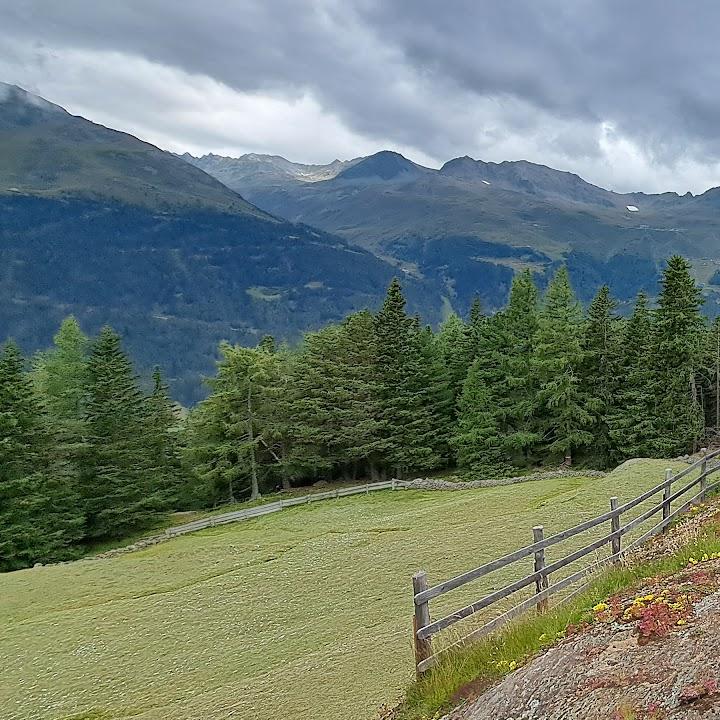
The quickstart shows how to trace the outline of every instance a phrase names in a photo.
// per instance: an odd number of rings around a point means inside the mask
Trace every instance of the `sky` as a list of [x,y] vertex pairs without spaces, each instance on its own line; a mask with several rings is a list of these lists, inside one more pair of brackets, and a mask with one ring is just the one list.
[[488,161],[523,159],[578,173],[591,182],[617,191],[700,192],[720,184],[720,3],[711,0],[287,0],[0,0],[0,81],[17,84],[87,118],[133,134],[171,151],[238,156],[247,152],[279,154],[298,162],[325,163],[391,149],[432,168],[462,154]]

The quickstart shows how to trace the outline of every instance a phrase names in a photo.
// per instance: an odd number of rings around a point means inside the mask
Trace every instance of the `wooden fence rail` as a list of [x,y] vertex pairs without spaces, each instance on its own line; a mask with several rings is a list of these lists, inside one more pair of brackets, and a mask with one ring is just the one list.
[[[676,517],[704,499],[708,493],[720,486],[720,481],[710,484],[707,477],[720,470],[720,462],[709,466],[708,461],[720,455],[720,449],[708,453],[703,448],[701,459],[675,474],[669,468],[662,482],[620,506],[617,497],[610,498],[610,511],[546,538],[542,526],[533,527],[533,543],[469,571],[433,586],[429,586],[426,571],[417,572],[412,579],[414,608],[413,633],[417,674],[421,675],[435,664],[438,655],[467,642],[487,635],[534,606],[539,613],[547,610],[551,596],[582,580],[599,568],[611,563],[618,563],[624,555],[667,527]],[[431,620],[430,601],[470,582],[531,556],[533,560],[533,572],[478,600],[436,620]],[[457,641],[433,653],[432,642],[433,635],[533,584],[536,588],[534,594]],[[610,532],[553,562],[548,565],[545,550],[557,544],[606,523],[610,523]],[[550,585],[550,576],[570,564],[597,551],[605,545],[611,545],[611,554]],[[662,500],[623,525],[620,520],[624,514],[662,492]],[[660,513],[663,518],[623,549],[622,538]],[[672,512],[671,504],[699,485],[700,489]],[[700,475],[675,491],[672,486],[698,469]]]
[[310,494],[299,497],[284,499],[275,502],[259,505],[254,507],[211,516],[166,529],[164,533],[168,536],[175,536],[213,527],[224,524],[246,520],[280,511],[294,506],[308,504],[322,500],[326,500],[360,494],[368,494],[374,491],[405,488],[410,485],[409,481],[391,480],[350,487],[340,488],[325,492]]

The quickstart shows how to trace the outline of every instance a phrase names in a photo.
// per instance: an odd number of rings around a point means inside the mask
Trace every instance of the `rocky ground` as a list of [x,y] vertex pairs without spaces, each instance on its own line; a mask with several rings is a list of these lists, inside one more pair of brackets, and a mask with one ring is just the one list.
[[[673,718],[720,718],[720,559],[720,554],[690,559],[686,568],[670,577],[647,578],[640,586],[619,594],[593,608],[593,622],[506,677],[501,682],[446,716],[446,720],[661,720]],[[696,512],[693,517],[639,551],[635,560],[645,560],[672,551],[692,540],[706,523],[720,521],[719,506],[715,505]]]

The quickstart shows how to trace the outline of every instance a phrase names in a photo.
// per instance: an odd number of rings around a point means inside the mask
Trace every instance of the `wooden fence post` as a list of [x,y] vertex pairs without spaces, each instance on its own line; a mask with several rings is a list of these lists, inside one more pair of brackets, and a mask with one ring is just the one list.
[[[545,567],[545,550],[541,549],[534,553],[534,572],[541,572]],[[539,593],[548,588],[549,584],[547,575],[543,575],[536,580],[536,593]],[[533,539],[534,543],[541,542],[544,538],[544,526],[537,526],[533,528]],[[550,601],[546,598],[539,601],[536,606],[537,612],[541,614],[547,611]]]
[[707,489],[707,460],[705,456],[707,455],[707,448],[701,448],[701,453],[703,457],[703,461],[700,466],[701,480],[700,488],[701,488],[700,502],[704,502]]
[[667,468],[665,472],[665,485],[663,495],[662,516],[663,520],[662,529],[663,533],[667,528],[666,522],[670,514],[670,503],[668,499],[671,494],[671,489],[673,477],[673,469]]
[[[611,517],[611,533],[619,533],[612,538],[612,556],[619,556],[621,549],[621,538],[619,534],[620,526],[620,514]],[[610,498],[610,506],[612,512],[618,509],[618,497],[614,496]],[[613,561],[615,565],[620,563],[620,558],[616,557]]]
[[431,638],[422,639],[418,638],[417,632],[421,628],[430,624],[430,618],[429,605],[427,601],[423,602],[419,604],[415,604],[414,599],[415,595],[428,589],[427,575],[425,571],[420,571],[413,575],[412,581],[413,585],[413,598],[414,608],[413,631],[416,671],[418,678],[423,674],[417,667],[421,661],[425,660],[432,656]]

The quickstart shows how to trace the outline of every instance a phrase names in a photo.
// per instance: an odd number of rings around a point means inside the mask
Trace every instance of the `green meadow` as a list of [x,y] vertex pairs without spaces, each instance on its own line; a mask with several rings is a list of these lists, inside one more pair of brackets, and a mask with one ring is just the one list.
[[[327,501],[180,537],[144,550],[115,557],[24,570],[0,576],[0,706],[3,720],[185,720],[239,718],[246,720],[370,720],[381,704],[396,704],[414,673],[411,642],[411,573],[426,569],[432,585],[532,541],[532,526],[544,523],[547,535],[605,511],[611,494],[627,500],[660,481],[669,462],[644,460],[628,462],[605,478],[569,477],[486,489],[457,491],[391,491]],[[530,571],[529,558],[526,566],[512,568],[450,593],[431,607],[434,617]]]

